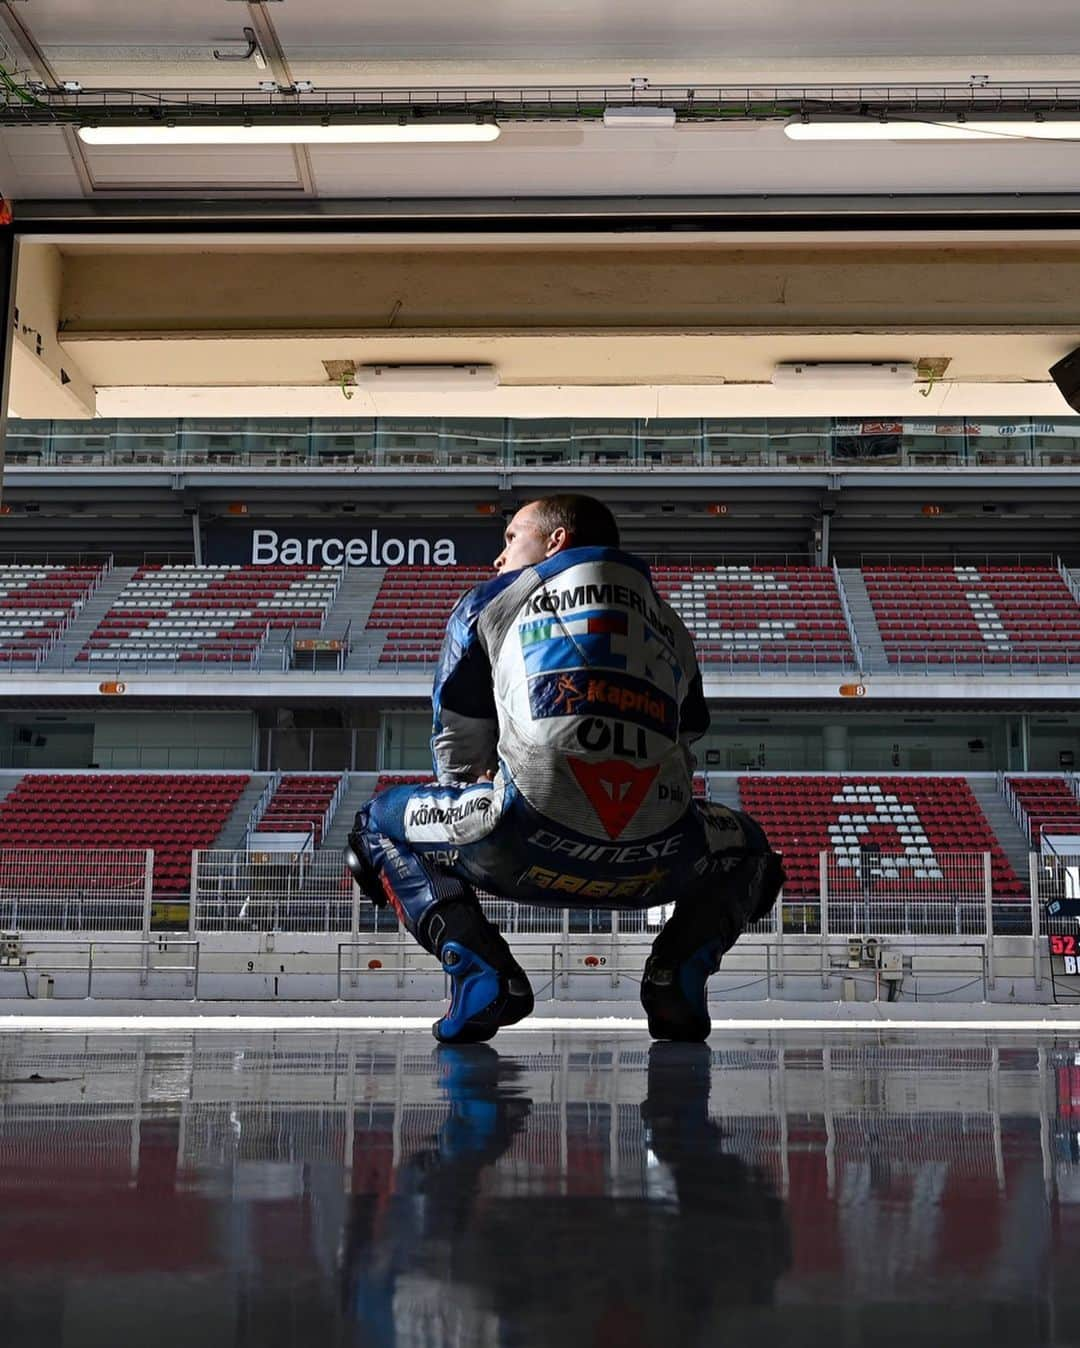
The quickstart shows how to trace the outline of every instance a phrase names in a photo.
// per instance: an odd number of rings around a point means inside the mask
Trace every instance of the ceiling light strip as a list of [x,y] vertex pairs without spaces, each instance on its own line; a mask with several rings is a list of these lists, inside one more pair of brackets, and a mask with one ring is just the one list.
[[994,117],[960,118],[948,115],[896,117],[883,115],[879,117],[844,118],[816,117],[792,119],[785,124],[785,134],[789,139],[806,142],[829,141],[967,141],[1000,142],[1037,140],[1054,141],[1080,140],[1080,119]]
[[87,145],[117,147],[140,146],[289,145],[414,145],[418,144],[489,143],[498,139],[500,128],[492,122],[462,123],[440,122],[324,125],[282,122],[255,125],[217,124],[143,125],[92,125],[80,127],[77,134]]

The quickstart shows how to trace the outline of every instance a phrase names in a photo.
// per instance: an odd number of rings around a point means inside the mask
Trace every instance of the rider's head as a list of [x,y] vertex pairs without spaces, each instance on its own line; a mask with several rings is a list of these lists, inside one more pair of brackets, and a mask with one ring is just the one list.
[[567,494],[550,496],[530,502],[517,511],[505,530],[505,547],[493,563],[497,572],[516,570],[539,562],[568,548],[590,546],[619,547],[618,527],[610,510],[601,502],[590,496]]

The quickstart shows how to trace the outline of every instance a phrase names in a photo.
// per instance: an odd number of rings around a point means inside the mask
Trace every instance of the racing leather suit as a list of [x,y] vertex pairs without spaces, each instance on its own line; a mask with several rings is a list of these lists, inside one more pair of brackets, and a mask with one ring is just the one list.
[[434,683],[433,753],[438,785],[391,787],[358,813],[354,838],[401,920],[414,936],[428,911],[442,900],[469,895],[468,885],[511,900],[561,907],[639,909],[675,902],[675,914],[668,926],[681,947],[730,946],[745,924],[770,908],[778,887],[768,876],[769,844],[755,820],[723,806],[693,801],[691,743],[707,731],[709,718],[691,638],[677,615],[655,592],[646,563],[617,549],[580,546],[479,585],[462,598],[451,616]]

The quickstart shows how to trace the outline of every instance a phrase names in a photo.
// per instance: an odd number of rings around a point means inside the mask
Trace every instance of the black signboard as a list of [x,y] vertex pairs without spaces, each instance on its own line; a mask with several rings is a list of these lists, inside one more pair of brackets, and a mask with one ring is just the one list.
[[463,564],[477,565],[493,562],[502,547],[501,521],[482,526],[444,526],[383,520],[379,522],[332,522],[319,526],[274,523],[210,526],[205,533],[204,562],[212,564],[390,567],[404,564],[436,567]]

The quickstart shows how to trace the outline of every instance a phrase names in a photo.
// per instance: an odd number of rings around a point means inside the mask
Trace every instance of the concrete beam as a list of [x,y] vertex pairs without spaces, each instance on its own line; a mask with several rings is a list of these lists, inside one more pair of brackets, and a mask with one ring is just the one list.
[[249,246],[243,252],[208,246],[65,246],[61,318],[63,334],[168,335],[183,333],[373,333],[652,331],[862,331],[867,325],[904,330],[1055,330],[1074,332],[1080,304],[1080,245],[851,245],[842,241],[814,246],[732,247],[715,242],[661,249],[611,243],[485,247],[373,247],[336,250]]

